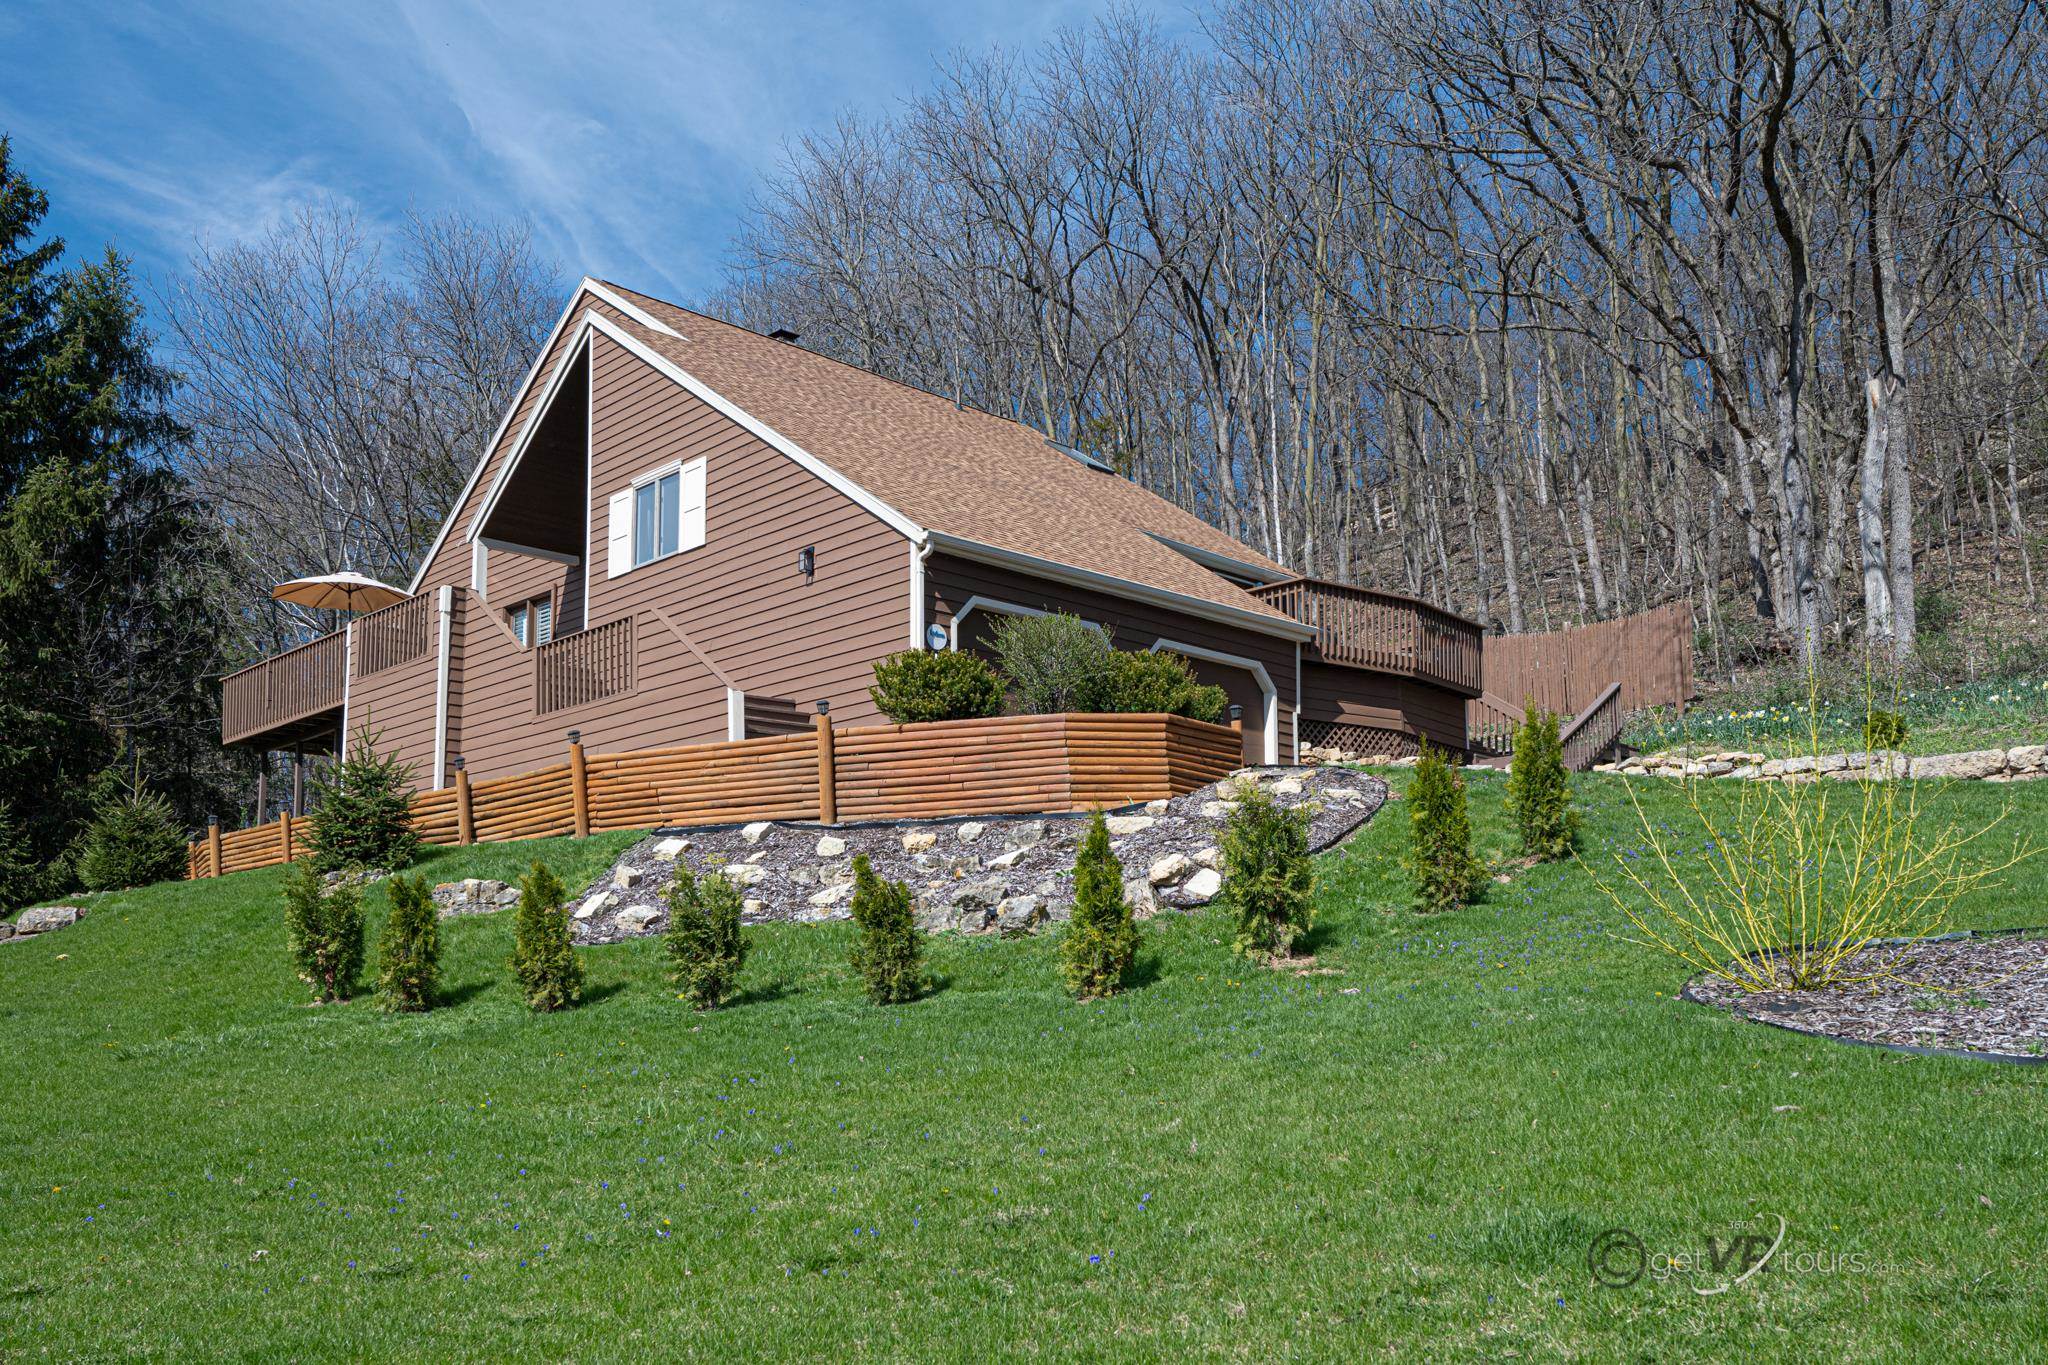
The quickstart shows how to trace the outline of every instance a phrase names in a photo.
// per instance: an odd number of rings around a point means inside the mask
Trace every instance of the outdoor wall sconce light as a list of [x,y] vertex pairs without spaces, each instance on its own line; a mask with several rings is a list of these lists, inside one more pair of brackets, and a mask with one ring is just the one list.
[[816,558],[814,546],[807,546],[800,549],[797,559],[799,571],[807,580],[814,575]]

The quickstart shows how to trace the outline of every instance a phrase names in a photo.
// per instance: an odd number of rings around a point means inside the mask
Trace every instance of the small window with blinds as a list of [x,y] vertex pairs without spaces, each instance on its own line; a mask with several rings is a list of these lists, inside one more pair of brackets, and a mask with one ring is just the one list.
[[544,595],[518,604],[508,610],[508,623],[517,642],[524,648],[547,643],[552,639],[552,595]]

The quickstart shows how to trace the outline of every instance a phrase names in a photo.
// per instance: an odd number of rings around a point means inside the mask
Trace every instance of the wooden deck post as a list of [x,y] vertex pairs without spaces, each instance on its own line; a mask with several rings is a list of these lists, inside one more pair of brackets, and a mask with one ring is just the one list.
[[303,744],[294,745],[292,761],[291,809],[293,816],[301,816],[305,814],[305,759]]
[[222,839],[219,816],[209,816],[209,822],[207,836],[209,876],[216,878],[222,875]]
[[258,825],[265,823],[264,818],[268,805],[268,777],[271,755],[266,749],[261,754],[257,778],[255,819],[253,823]]
[[586,763],[579,730],[570,730],[568,734],[568,760],[571,782],[572,804],[575,836],[579,838],[587,837],[590,832],[590,820]]
[[817,760],[819,817],[822,824],[836,824],[836,771],[834,738],[828,702],[820,700],[814,722],[818,745]]
[[290,864],[294,859],[294,832],[293,813],[289,808],[280,812],[280,844],[283,864]]
[[455,800],[457,824],[458,844],[464,846],[471,845],[475,842],[470,780],[466,770],[465,760],[458,754],[454,759],[455,777]]

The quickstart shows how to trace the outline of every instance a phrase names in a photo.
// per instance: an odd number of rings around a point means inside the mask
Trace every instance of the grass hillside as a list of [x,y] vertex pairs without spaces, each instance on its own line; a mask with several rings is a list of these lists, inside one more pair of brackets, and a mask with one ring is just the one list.
[[[931,954],[942,988],[919,1003],[879,1010],[861,1001],[844,924],[756,929],[740,1004],[697,1016],[664,984],[658,941],[583,950],[592,988],[582,1009],[530,1016],[508,983],[511,913],[445,922],[448,1007],[422,1016],[385,1016],[371,999],[312,1009],[287,963],[274,871],[110,898],[79,926],[0,950],[0,1356],[243,1355],[254,1358],[993,1357],[1117,1358],[1585,1355],[1672,1358],[2023,1358],[2048,1338],[2040,1174],[2048,1157],[2048,1069],[1907,1057],[1751,1026],[1674,999],[1684,971],[1612,936],[1620,922],[1575,865],[1523,869],[1471,909],[1426,921],[1405,908],[1405,806],[1394,802],[1356,840],[1323,858],[1315,975],[1277,974],[1233,959],[1213,915],[1153,920],[1136,989],[1101,1005],[1076,1006],[1058,990],[1052,940],[939,940]],[[1703,1298],[1684,1275],[1608,1290],[1589,1282],[1587,1246],[1606,1229],[1629,1229],[1654,1252],[1702,1255],[1777,1215],[1790,1221],[1783,1263],[1730,1293]],[[541,855],[575,887],[630,836],[434,852],[428,874],[508,876]],[[2048,924],[2041,860],[1961,907],[1964,924]],[[1635,842],[1620,779],[1584,778],[1588,856]],[[2037,837],[2048,824],[2048,784],[1950,791],[1940,803],[1985,818],[2009,797]],[[1508,851],[1499,777],[1474,781],[1481,851]],[[1642,783],[1653,817],[1678,818],[1669,789]]]

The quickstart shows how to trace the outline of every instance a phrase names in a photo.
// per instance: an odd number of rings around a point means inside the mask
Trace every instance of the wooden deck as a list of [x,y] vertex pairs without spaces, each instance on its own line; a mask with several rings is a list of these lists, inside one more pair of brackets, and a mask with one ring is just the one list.
[[1249,589],[1255,596],[1320,632],[1314,644],[1304,647],[1304,658],[1415,679],[1473,697],[1481,692],[1483,630],[1478,623],[1410,597],[1312,578],[1298,578]]
[[226,676],[222,682],[222,744],[246,743],[260,738],[279,747],[336,731],[344,699],[347,658],[346,632],[337,630]]

